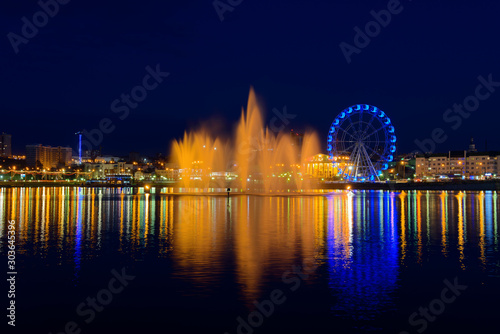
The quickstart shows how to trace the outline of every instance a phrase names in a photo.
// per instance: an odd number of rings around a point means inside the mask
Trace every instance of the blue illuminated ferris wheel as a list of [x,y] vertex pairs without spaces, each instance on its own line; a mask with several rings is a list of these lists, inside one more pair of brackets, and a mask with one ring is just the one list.
[[346,180],[358,182],[369,181],[379,181],[383,170],[389,169],[388,163],[393,161],[396,150],[396,139],[395,130],[389,117],[381,110],[376,107],[365,104],[359,104],[350,107],[342,111],[335,119],[330,128],[328,136],[327,149],[332,161],[342,156],[349,156],[349,160],[343,163],[338,163],[337,166],[339,172],[339,176]]

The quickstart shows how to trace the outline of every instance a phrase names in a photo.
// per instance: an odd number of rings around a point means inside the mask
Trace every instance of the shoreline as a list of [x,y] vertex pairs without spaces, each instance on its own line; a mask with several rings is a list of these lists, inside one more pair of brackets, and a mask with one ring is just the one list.
[[[434,182],[404,182],[398,183],[394,182],[388,183],[354,183],[340,182],[322,183],[313,188],[309,189],[303,193],[284,190],[275,192],[267,193],[257,191],[247,192],[231,191],[231,195],[252,194],[291,195],[309,194],[314,193],[321,194],[321,190],[346,190],[350,187],[351,190],[376,190],[399,191],[425,190],[444,191],[500,191],[500,180],[480,180],[476,181],[468,180],[454,180],[456,181]],[[94,188],[133,188],[137,189],[142,188],[147,184],[151,189],[162,188],[182,188],[173,183],[167,184],[150,184],[144,183],[132,185],[102,184],[94,185],[83,184],[79,182],[1,182],[0,188],[29,188],[52,187],[71,187]],[[174,194],[194,194],[215,195],[221,194],[228,195],[224,191],[218,192],[192,191],[193,192],[177,192]],[[196,190],[202,188],[192,188]]]

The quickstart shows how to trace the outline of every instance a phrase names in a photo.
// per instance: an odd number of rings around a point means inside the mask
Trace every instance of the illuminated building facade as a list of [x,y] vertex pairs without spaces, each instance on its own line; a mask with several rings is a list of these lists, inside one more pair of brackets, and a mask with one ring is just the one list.
[[416,160],[416,178],[433,177],[444,175],[459,177],[468,177],[480,178],[495,177],[500,174],[500,165],[498,162],[500,159],[500,152],[497,152],[454,151],[446,153],[425,155],[417,155]]
[[343,170],[351,166],[348,156],[343,156],[333,157],[333,160],[329,155],[321,154],[317,154],[307,159],[305,165],[306,171],[306,175],[316,178],[332,178],[340,175]]
[[328,178],[333,177],[334,173],[334,168],[333,163],[329,156],[324,154],[317,154],[307,159],[305,164],[306,170],[306,175],[313,177],[321,177]]
[[101,162],[95,163],[84,163],[84,171],[90,174],[92,179],[102,179],[106,178],[110,175],[133,175],[134,165],[132,164],[128,164],[123,161],[114,162],[116,161],[112,160],[112,162],[107,162],[101,159]]
[[159,180],[178,180],[179,178],[179,169],[177,168],[167,168],[163,170],[161,169],[156,169],[156,171],[155,172],[157,177],[161,179]]
[[66,166],[70,164],[72,160],[72,149],[68,147],[57,147],[43,146],[40,144],[36,145],[26,145],[26,160],[27,166],[32,167],[40,167],[49,169],[52,168],[56,168],[59,166]]

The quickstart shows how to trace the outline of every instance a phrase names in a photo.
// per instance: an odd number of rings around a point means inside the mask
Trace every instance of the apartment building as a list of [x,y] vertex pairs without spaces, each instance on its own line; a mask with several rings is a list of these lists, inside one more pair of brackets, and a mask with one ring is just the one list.
[[36,167],[40,166],[47,169],[70,165],[72,160],[72,149],[68,147],[59,147],[43,146],[40,144],[36,145],[26,145],[26,163],[28,167]]
[[416,178],[429,177],[434,177],[444,175],[457,177],[476,178],[495,177],[500,174],[500,152],[492,151],[486,152],[464,151],[452,151],[447,153],[443,153],[422,155],[417,155],[416,160]]

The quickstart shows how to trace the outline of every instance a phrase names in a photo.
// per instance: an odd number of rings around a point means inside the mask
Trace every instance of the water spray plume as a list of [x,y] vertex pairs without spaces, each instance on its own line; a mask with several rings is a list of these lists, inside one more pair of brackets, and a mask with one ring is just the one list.
[[253,87],[250,91],[246,109],[242,110],[240,120],[236,127],[236,132],[232,140],[224,141],[209,133],[209,129],[203,128],[193,132],[185,133],[183,139],[172,142],[172,152],[174,161],[179,166],[182,186],[188,188],[197,187],[206,188],[210,187],[231,188],[237,188],[243,191],[270,191],[287,189],[298,190],[303,189],[305,177],[303,165],[307,158],[320,152],[320,146],[317,134],[309,131],[302,136],[291,136],[289,132],[274,132],[264,126],[262,109],[258,103]]

